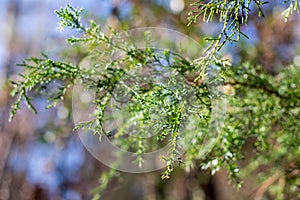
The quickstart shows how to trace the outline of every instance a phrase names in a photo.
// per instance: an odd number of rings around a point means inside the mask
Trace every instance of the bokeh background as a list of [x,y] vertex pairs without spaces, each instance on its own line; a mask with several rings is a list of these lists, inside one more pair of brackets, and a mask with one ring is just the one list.
[[[33,102],[38,111],[38,115],[32,114],[22,102],[20,110],[12,122],[8,122],[10,106],[14,99],[10,97],[11,85],[8,80],[17,78],[17,74],[23,71],[23,68],[16,65],[29,56],[40,56],[40,51],[44,52],[54,59],[59,59],[78,63],[86,56],[87,50],[79,46],[71,46],[65,43],[66,38],[72,35],[80,35],[80,33],[66,30],[62,32],[57,29],[58,20],[53,11],[69,3],[75,7],[84,7],[83,20],[93,19],[100,24],[103,31],[107,31],[111,26],[119,30],[150,26],[169,28],[183,33],[203,44],[203,35],[217,34],[221,27],[218,22],[206,23],[199,22],[195,25],[187,27],[187,20],[188,12],[194,9],[189,5],[194,1],[172,0],[95,0],[88,1],[80,0],[67,1],[36,0],[0,0],[0,125],[0,200],[39,199],[63,199],[78,200],[91,198],[90,191],[98,185],[101,172],[109,169],[93,158],[85,149],[73,129],[74,125],[72,120],[71,93],[54,108],[46,110],[47,100],[42,96],[37,96]],[[213,177],[208,173],[196,168],[189,172],[177,169],[170,180],[160,180],[160,172],[141,174],[131,174],[121,173],[121,180],[113,180],[105,191],[102,199],[192,199],[196,200],[205,199],[251,199],[251,194],[256,188],[256,184],[250,177],[246,180],[244,188],[239,191],[234,190],[232,185],[227,184],[226,173],[222,170]],[[292,15],[286,24],[281,14],[285,6],[281,1],[273,1],[265,6],[265,18],[257,18],[257,9],[253,7],[248,25],[242,29],[251,39],[243,38],[239,44],[227,44],[221,53],[230,58],[235,65],[247,59],[253,64],[261,64],[271,74],[276,74],[281,68],[293,63],[300,66],[300,36],[299,15]]]

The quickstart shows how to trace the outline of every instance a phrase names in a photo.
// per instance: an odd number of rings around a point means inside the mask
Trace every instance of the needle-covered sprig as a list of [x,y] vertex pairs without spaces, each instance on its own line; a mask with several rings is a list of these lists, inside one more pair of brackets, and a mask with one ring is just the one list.
[[[60,29],[69,28],[78,30],[83,36],[69,38],[68,42],[72,44],[77,43],[88,48],[91,62],[89,68],[70,63],[53,60],[44,55],[40,58],[33,57],[25,60],[20,65],[24,67],[25,72],[19,75],[21,79],[12,81],[14,88],[11,94],[16,97],[16,102],[12,105],[10,121],[20,107],[22,99],[35,114],[32,91],[39,91],[49,86],[55,81],[62,82],[56,93],[49,97],[50,107],[60,100],[77,81],[81,82],[86,89],[96,89],[94,102],[96,109],[95,120],[77,125],[77,129],[85,128],[100,136],[104,133],[124,150],[136,152],[136,165],[143,167],[143,154],[155,147],[160,147],[162,141],[169,145],[169,155],[162,157],[167,166],[162,175],[163,180],[170,178],[175,166],[187,168],[198,167],[204,170],[208,170],[213,174],[222,168],[226,168],[230,179],[240,188],[242,182],[243,168],[240,161],[245,158],[244,149],[251,146],[255,155],[250,160],[249,168],[254,169],[262,164],[273,168],[261,176],[269,177],[276,175],[277,179],[284,180],[285,186],[279,185],[281,193],[292,193],[298,190],[294,186],[300,183],[299,173],[300,167],[300,128],[299,124],[300,118],[300,68],[296,66],[289,66],[275,77],[268,75],[260,65],[251,65],[245,62],[233,67],[227,60],[220,59],[216,53],[228,41],[237,41],[242,34],[240,30],[242,24],[247,24],[251,1],[255,4],[263,17],[263,2],[258,0],[250,1],[217,0],[213,1],[198,1],[194,4],[199,10],[193,13],[190,19],[193,23],[201,14],[208,23],[218,16],[223,26],[222,33],[213,40],[205,55],[199,55],[198,59],[192,60],[185,58],[179,53],[174,53],[164,48],[161,53],[155,52],[153,48],[140,49],[122,39],[119,32],[112,30],[110,34],[104,34],[93,20],[87,27],[80,22],[81,9],[76,9],[69,5],[56,11],[60,20],[59,25]],[[125,87],[127,93],[131,94],[132,100],[127,107],[131,112],[126,122],[116,130],[108,131],[103,130],[104,111],[111,99],[119,100],[113,92],[117,85]],[[209,90],[206,70],[210,65],[219,69],[219,74],[211,82],[221,83],[219,96],[226,98],[227,106],[221,108],[226,110],[225,119],[216,137],[207,126],[218,123],[212,116],[212,108],[214,96]],[[139,78],[141,74],[134,76],[128,72],[134,68],[137,73],[152,66],[157,66],[162,69],[166,68],[174,70],[175,74],[185,79],[183,85],[178,84],[177,79],[168,78],[166,83],[157,85],[153,84],[153,80]],[[196,128],[187,132],[192,138],[182,159],[178,154],[178,147],[183,134],[181,127],[182,122],[189,122],[192,115],[197,124]],[[141,132],[135,137],[126,136],[126,130],[130,130],[131,122],[138,122],[140,127],[148,127],[153,121],[158,134],[149,141],[144,140],[142,136],[148,134],[147,129]],[[100,199],[100,194],[105,188],[113,177],[117,175],[115,169],[101,175],[100,185],[93,191],[94,199]],[[166,117],[160,120],[151,119],[149,111],[154,106],[159,107],[159,112],[163,113]],[[291,5],[284,14],[286,18],[295,10],[299,10],[298,1],[284,1]],[[202,153],[205,140],[214,140],[214,145],[204,157]],[[121,51],[124,56],[116,61],[111,57],[115,51]],[[124,84],[124,77],[130,82],[137,82],[143,84],[130,86]],[[193,72],[196,78],[191,81],[185,76]],[[191,95],[186,101],[178,101],[186,94]],[[190,93],[186,93],[186,85],[193,88]],[[115,165],[119,164],[117,160]]]

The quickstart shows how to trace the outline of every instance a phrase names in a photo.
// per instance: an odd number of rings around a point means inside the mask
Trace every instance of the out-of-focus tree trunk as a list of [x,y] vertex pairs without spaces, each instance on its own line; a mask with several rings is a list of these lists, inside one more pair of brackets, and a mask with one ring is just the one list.
[[17,36],[17,31],[16,29],[18,21],[19,15],[19,5],[20,5],[18,0],[13,0],[8,3],[8,7],[6,15],[4,20],[5,22],[3,34],[6,42],[5,45],[6,51],[7,53],[6,58],[3,63],[4,63],[0,79],[1,96],[0,105],[0,117],[2,120],[1,122],[0,139],[0,196],[2,200],[9,199],[13,199],[11,196],[11,185],[13,180],[13,176],[11,171],[8,166],[8,159],[11,152],[13,142],[17,139],[17,129],[7,125],[7,121],[9,114],[9,107],[10,103],[8,99],[9,99],[9,91],[10,89],[7,81],[11,74],[14,73],[13,57],[15,56]]

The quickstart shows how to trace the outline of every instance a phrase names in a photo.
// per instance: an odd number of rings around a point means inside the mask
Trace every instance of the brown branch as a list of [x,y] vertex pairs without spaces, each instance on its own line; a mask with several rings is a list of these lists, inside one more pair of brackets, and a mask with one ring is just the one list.
[[288,99],[288,97],[281,95],[278,91],[274,90],[273,90],[269,88],[265,85],[264,84],[260,85],[254,84],[250,84],[242,82],[234,81],[230,81],[232,82],[225,82],[225,85],[236,86],[237,86],[237,85],[246,87],[254,89],[260,89],[268,93],[269,94],[271,94],[283,99]]
[[261,200],[263,196],[263,195],[271,185],[275,183],[276,181],[280,179],[281,175],[282,174],[278,171],[276,171],[273,175],[263,182],[256,191],[256,192],[254,196],[254,200]]

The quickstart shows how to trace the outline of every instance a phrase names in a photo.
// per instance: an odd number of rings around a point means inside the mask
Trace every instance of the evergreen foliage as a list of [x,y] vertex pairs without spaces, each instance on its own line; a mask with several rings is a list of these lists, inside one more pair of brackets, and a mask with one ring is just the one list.
[[[20,101],[24,100],[28,107],[36,113],[30,94],[33,91],[40,91],[55,81],[62,81],[63,85],[53,94],[49,98],[49,107],[54,106],[58,100],[62,99],[70,87],[76,82],[81,82],[87,89],[96,89],[96,97],[93,102],[97,108],[96,119],[79,125],[75,128],[87,128],[100,135],[105,134],[111,137],[125,150],[135,151],[137,155],[137,164],[143,168],[143,153],[161,145],[160,141],[167,141],[171,148],[168,157],[164,158],[168,165],[161,177],[165,179],[169,178],[175,165],[188,169],[198,165],[204,170],[210,170],[213,174],[221,168],[228,169],[229,178],[241,188],[243,175],[250,173],[261,165],[269,166],[268,174],[261,172],[260,176],[267,177],[277,174],[286,180],[286,184],[277,186],[277,197],[283,199],[282,192],[288,195],[297,192],[299,198],[300,172],[300,68],[292,65],[285,68],[276,76],[268,75],[261,66],[252,66],[246,61],[236,66],[232,66],[228,60],[221,58],[218,52],[226,42],[237,42],[241,36],[246,36],[241,30],[241,26],[247,23],[252,2],[258,9],[258,16],[264,16],[263,9],[266,2],[255,0],[235,1],[231,0],[215,1],[197,1],[192,5],[198,8],[189,17],[190,24],[194,23],[199,17],[208,22],[218,18],[223,25],[221,32],[216,38],[209,38],[210,43],[204,55],[199,55],[199,59],[193,60],[171,53],[166,49],[161,52],[156,52],[153,48],[139,49],[132,44],[123,41],[118,32],[112,29],[109,34],[104,34],[93,20],[88,26],[83,25],[80,20],[81,9],[75,9],[69,5],[56,11],[60,20],[59,25],[60,30],[67,28],[78,30],[84,36],[68,38],[68,43],[73,44],[87,45],[91,52],[91,57],[98,60],[88,68],[83,68],[76,64],[52,60],[45,55],[41,58],[28,58],[21,64],[25,69],[19,81],[12,81],[14,88],[11,95],[18,97],[12,106],[10,119],[11,121],[19,108]],[[185,110],[185,102],[180,102],[173,97],[184,94],[185,86],[181,88],[181,94],[169,89],[175,80],[170,79],[166,85],[151,85],[151,80],[147,80],[148,86],[152,88],[151,93],[144,86],[128,88],[129,92],[135,100],[128,108],[131,112],[129,121],[135,120],[147,127],[150,124],[156,124],[156,129],[160,131],[158,137],[146,142],[142,137],[126,137],[126,126],[115,135],[103,130],[103,114],[116,86],[125,77],[132,78],[128,72],[133,69],[142,69],[153,65],[175,69],[174,73],[184,77],[188,74],[192,73],[196,74],[194,83],[201,79],[201,83],[193,84],[191,91],[198,105]],[[212,80],[222,84],[223,95],[228,102],[224,125],[213,147],[206,156],[201,156],[203,138],[211,137],[208,126],[212,119],[211,114],[211,103],[214,97],[208,92],[208,85],[207,72],[212,64],[220,69],[219,76]],[[180,123],[192,113],[196,113],[199,127],[183,158],[178,158],[177,147],[181,137]],[[95,195],[94,199],[100,198],[100,193],[117,173],[114,169],[102,175],[100,186],[93,191]],[[149,109],[155,105],[159,107],[168,116],[165,121],[153,122],[149,115]],[[287,19],[294,11],[299,11],[299,1],[292,0],[283,2],[289,4],[288,8],[283,13],[283,17]],[[240,164],[244,157],[244,148],[252,148],[255,154],[245,167]],[[125,56],[118,60],[106,59],[116,51],[121,51]],[[174,98],[166,103],[165,98]],[[161,60],[173,61],[165,64]],[[99,51],[95,46],[102,46]],[[98,78],[93,80],[96,73]]]

